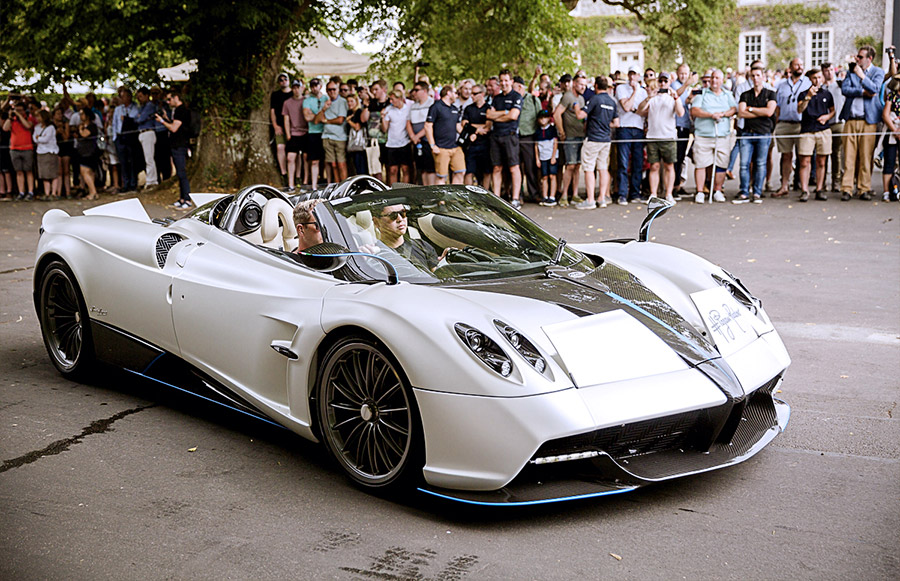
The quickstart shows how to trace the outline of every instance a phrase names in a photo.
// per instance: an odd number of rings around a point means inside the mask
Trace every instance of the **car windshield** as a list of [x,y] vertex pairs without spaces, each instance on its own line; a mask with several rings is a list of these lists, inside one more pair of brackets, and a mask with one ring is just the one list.
[[595,265],[581,253],[566,247],[532,221],[478,186],[438,186],[426,188],[406,188],[362,194],[330,201],[345,240],[336,240],[336,233],[329,234],[330,241],[344,244],[354,251],[379,257],[354,256],[357,266],[372,279],[384,281],[388,261],[402,280],[419,283],[495,279],[543,271],[557,256],[560,265],[588,272]]

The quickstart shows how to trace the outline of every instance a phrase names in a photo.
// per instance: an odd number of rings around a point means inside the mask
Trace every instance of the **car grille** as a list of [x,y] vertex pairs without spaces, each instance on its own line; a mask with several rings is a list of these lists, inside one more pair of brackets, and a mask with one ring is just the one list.
[[688,412],[605,428],[591,432],[549,441],[542,445],[532,458],[564,455],[590,451],[603,452],[619,463],[647,478],[661,478],[671,473],[683,472],[692,461],[686,456],[693,456],[698,464],[706,465],[712,462],[724,462],[730,457],[740,456],[748,451],[777,421],[772,392],[779,378],[775,378],[745,399],[711,409]]
[[168,254],[172,247],[173,247],[185,238],[178,234],[169,232],[171,233],[165,233],[157,240],[156,247],[156,257],[157,263],[160,269],[164,268]]

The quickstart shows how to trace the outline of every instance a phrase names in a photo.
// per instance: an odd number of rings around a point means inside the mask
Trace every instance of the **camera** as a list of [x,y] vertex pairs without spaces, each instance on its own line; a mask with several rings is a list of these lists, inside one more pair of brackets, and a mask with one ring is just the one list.
[[692,95],[698,95],[702,93],[702,88],[696,88],[698,89],[693,89],[691,92]]
[[848,64],[848,71],[852,73],[854,72],[856,67],[856,63],[854,62],[852,62]]
[[430,63],[427,62],[422,60],[418,60],[415,64],[416,67],[422,68],[426,68],[430,66]]
[[659,89],[658,90],[658,94],[666,94],[670,91],[669,90],[668,88],[661,88]]

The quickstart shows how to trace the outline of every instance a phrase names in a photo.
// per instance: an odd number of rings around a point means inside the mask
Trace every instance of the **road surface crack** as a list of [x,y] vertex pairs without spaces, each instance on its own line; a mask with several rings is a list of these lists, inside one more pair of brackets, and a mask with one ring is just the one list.
[[0,469],[0,473],[34,462],[44,457],[59,454],[67,450],[73,445],[80,443],[86,436],[108,432],[113,423],[127,416],[155,406],[157,404],[150,404],[125,410],[107,418],[94,421],[79,434],[69,438],[55,441],[44,448],[40,450],[33,451],[16,458],[4,461]]

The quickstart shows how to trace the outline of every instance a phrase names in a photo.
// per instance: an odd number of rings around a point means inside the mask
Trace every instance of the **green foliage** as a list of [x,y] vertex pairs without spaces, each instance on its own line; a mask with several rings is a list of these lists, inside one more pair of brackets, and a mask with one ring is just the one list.
[[391,36],[397,39],[376,57],[376,70],[392,78],[411,80],[415,62],[421,60],[429,64],[423,71],[435,82],[444,82],[470,76],[480,79],[496,74],[501,67],[507,67],[525,77],[537,63],[547,70],[572,70],[572,43],[577,33],[576,23],[559,0],[508,0],[504,2],[472,2],[468,0],[449,0],[438,2],[427,0],[409,0],[405,3],[387,7],[374,13],[373,27],[368,30],[368,38],[375,39]]
[[885,56],[883,39],[876,39],[870,35],[858,36],[854,38],[854,47],[858,49],[864,46],[870,46],[874,48],[876,53],[876,56],[873,62],[878,63],[880,58],[881,60],[880,66],[887,68],[886,62],[889,63]]
[[[739,23],[746,29],[767,29],[771,46],[767,54],[767,59],[770,66],[775,67],[785,66],[798,55],[796,34],[790,29],[793,24],[821,24],[829,21],[831,7],[825,4],[810,5],[798,4],[775,4],[763,6],[744,7],[737,10],[735,21]],[[736,58],[738,52],[737,41],[736,34],[733,52]]]
[[610,66],[610,50],[605,38],[612,29],[635,34],[641,34],[639,23],[636,17],[631,15],[615,15],[613,16],[598,16],[579,19],[579,31],[577,49],[581,57],[581,67],[591,76],[608,73]]

